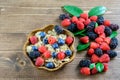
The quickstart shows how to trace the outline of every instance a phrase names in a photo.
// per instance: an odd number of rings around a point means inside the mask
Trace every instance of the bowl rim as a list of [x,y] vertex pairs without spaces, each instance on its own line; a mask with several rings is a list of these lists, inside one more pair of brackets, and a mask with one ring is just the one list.
[[[66,64],[71,62],[72,61],[73,61],[76,55],[76,50],[74,46],[75,45],[75,38],[73,34],[69,31],[68,30],[63,28],[64,31],[70,34],[68,35],[71,36],[74,38],[74,40],[70,47],[74,49],[72,50],[73,54],[70,59],[70,61],[62,63],[57,67],[56,67],[52,69],[46,68],[45,66],[37,67],[36,67],[27,54],[28,54],[26,51],[27,44],[29,43],[29,39],[32,34],[39,31],[43,31],[45,29],[49,27],[53,27],[53,29],[55,25],[51,24],[49,25],[47,25],[47,26],[35,29],[28,34],[27,37],[27,38],[24,44],[23,48],[23,52],[26,57],[27,55],[27,58],[31,61],[29,62],[33,65],[32,66],[38,69],[43,69],[49,71],[55,71],[59,69]],[[49,30],[50,30],[50,29],[49,28]]]

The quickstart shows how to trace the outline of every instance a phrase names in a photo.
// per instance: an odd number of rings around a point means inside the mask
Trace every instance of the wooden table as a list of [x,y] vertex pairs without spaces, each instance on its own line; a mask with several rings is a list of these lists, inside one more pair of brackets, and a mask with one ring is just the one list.
[[[112,23],[116,23],[120,25],[120,0],[0,0],[0,80],[120,80],[120,56],[119,52],[120,48],[120,44],[117,48],[116,51],[118,52],[118,56],[113,60],[109,63],[109,71],[105,73],[89,76],[84,76],[80,74],[79,73],[79,69],[77,65],[81,59],[85,58],[86,51],[81,52],[77,53],[76,57],[73,62],[70,63],[65,66],[61,69],[57,71],[53,72],[49,72],[44,70],[37,70],[36,68],[32,67],[29,60],[23,54],[22,48],[28,34],[28,33],[34,29],[50,24],[60,24],[60,22],[58,19],[59,14],[63,13],[63,12],[60,7],[66,4],[70,4],[78,6],[84,10],[87,11],[91,9],[92,7],[100,5],[106,6],[108,8],[108,12],[104,15],[105,18],[111,20]],[[118,35],[118,40],[120,37],[120,35]],[[76,40],[76,45],[77,43],[77,38]]]

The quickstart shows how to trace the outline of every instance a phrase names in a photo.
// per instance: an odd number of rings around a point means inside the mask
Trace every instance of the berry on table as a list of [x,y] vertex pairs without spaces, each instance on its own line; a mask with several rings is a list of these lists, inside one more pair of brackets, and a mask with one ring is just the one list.
[[117,31],[119,29],[119,25],[115,24],[111,24],[110,27],[113,31]]
[[80,22],[84,23],[85,21],[86,20],[80,17],[79,20]]
[[94,54],[94,49],[90,48],[91,49],[88,49],[87,53],[90,57],[91,56]]
[[97,67],[93,68],[91,71],[91,74],[95,74],[99,71],[95,68]]
[[117,47],[118,43],[118,42],[117,38],[113,38],[110,40],[110,44],[109,45],[111,49],[115,49]]
[[90,47],[91,48],[95,49],[99,47],[99,44],[95,42],[91,42]]
[[91,62],[93,63],[97,63],[99,61],[99,57],[95,54],[93,54],[91,58]]
[[104,42],[100,45],[100,47],[103,51],[110,50],[110,48],[108,44]]
[[98,34],[100,34],[104,33],[105,26],[101,25],[101,26],[96,27],[94,31]]
[[73,32],[77,31],[77,25],[73,23],[72,23],[66,28],[70,31]]
[[99,62],[104,63],[108,63],[110,60],[110,58],[108,54],[104,54],[100,57]]
[[68,27],[71,23],[70,19],[64,19],[61,23],[62,26],[64,27]]
[[69,19],[69,15],[67,14],[60,14],[59,18],[60,20]]
[[87,59],[83,59],[85,60],[81,60],[79,63],[79,66],[82,67],[89,67],[89,66],[91,63],[91,61]]
[[98,37],[94,40],[99,44],[100,44],[104,41],[103,38],[99,37]]
[[106,72],[108,69],[108,63],[103,63],[104,67],[103,71]]
[[103,16],[98,16],[97,22],[100,26],[101,25],[104,23],[104,19]]
[[94,53],[98,56],[99,56],[99,57],[103,55],[103,51],[99,48],[96,48]]
[[84,25],[81,21],[78,21],[77,23],[77,27],[79,30],[83,30],[85,26]]
[[89,41],[89,37],[87,36],[82,37],[80,38],[80,42],[84,43],[88,43]]
[[104,20],[104,25],[106,26],[110,26],[111,24],[112,23],[108,20]]
[[105,31],[106,36],[110,36],[112,32],[112,31],[109,27],[105,27],[104,33]]
[[90,20],[96,22],[98,17],[96,16],[92,16],[91,15]]
[[92,32],[87,32],[87,36],[88,36],[90,40],[95,40],[96,39],[98,35],[96,33]]
[[78,22],[78,18],[75,16],[73,16],[71,20],[73,23],[77,23]]
[[112,58],[113,58],[117,56],[117,52],[110,50],[108,50],[107,53],[111,59]]
[[80,69],[80,73],[84,75],[90,75],[90,68],[86,67],[84,67]]
[[92,20],[88,19],[83,22],[85,25],[88,25],[91,21]]
[[80,14],[80,17],[86,20],[87,18],[88,20],[88,14],[87,13],[84,13]]
[[59,34],[63,33],[63,28],[61,26],[55,25],[54,30],[55,28],[55,31]]

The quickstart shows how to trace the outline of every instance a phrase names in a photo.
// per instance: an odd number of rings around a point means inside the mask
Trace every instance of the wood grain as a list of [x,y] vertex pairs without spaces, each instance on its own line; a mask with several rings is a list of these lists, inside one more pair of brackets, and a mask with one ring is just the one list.
[[[63,13],[63,12],[60,7],[66,4],[70,4],[75,5],[81,8],[87,12],[93,7],[95,6],[102,5],[107,7],[108,8],[108,12],[104,15],[105,19],[109,19],[113,23],[119,24],[120,26],[120,0],[71,0],[22,0],[0,0],[0,80],[120,80],[120,63],[120,44],[118,46],[115,50],[117,51],[118,55],[118,56],[109,63],[109,71],[105,73],[89,76],[84,76],[80,74],[79,73],[79,69],[77,65],[78,65],[80,60],[86,57],[86,51],[78,52],[74,61],[68,64],[61,69],[57,71],[53,72],[49,72],[44,70],[38,70],[35,68],[31,66],[30,62],[27,57],[25,57],[22,50],[24,42],[25,42],[27,37],[28,33],[34,29],[45,26],[51,24],[60,24],[60,22],[58,19],[59,14]],[[120,29],[118,32],[119,34],[117,37],[120,43]],[[78,43],[78,38],[76,38],[76,46]]]

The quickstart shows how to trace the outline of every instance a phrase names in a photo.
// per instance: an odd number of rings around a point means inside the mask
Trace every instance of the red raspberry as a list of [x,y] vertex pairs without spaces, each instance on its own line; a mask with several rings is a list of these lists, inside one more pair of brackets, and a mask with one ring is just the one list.
[[84,21],[85,23],[85,19],[81,18],[79,18],[79,21],[83,23]]
[[73,37],[69,36],[68,36],[65,41],[68,45],[72,44],[73,40]]
[[104,63],[108,63],[110,60],[110,58],[108,54],[104,54],[100,57],[99,62]]
[[80,14],[80,17],[86,19],[84,20],[88,19],[88,14],[87,13],[84,13]]
[[98,36],[104,39],[106,37],[105,33],[103,33]]
[[101,44],[103,42],[103,38],[99,37],[94,40],[99,44]]
[[73,23],[77,23],[78,22],[78,18],[75,16],[73,16],[71,20]]
[[39,56],[36,60],[35,65],[38,67],[44,65],[44,59],[40,57]]
[[61,23],[61,24],[63,27],[67,27],[71,24],[70,19],[64,19]]
[[91,21],[92,20],[88,19],[83,23],[86,25],[88,25]]
[[95,28],[95,32],[98,34],[100,34],[104,33],[105,26],[101,25],[102,26],[99,26]]
[[91,16],[90,19],[91,21],[95,21],[96,22],[98,17],[96,16]]
[[57,58],[60,60],[64,59],[65,57],[65,53],[64,52],[60,52],[57,54]]
[[105,43],[110,44],[111,37],[110,39],[110,37],[106,37],[105,39],[104,37],[104,42],[107,42]]
[[84,25],[81,21],[78,21],[77,23],[77,27],[79,30],[83,30],[85,26]]
[[31,36],[30,39],[29,39],[32,44],[34,44],[38,42],[38,40],[36,36]]
[[91,48],[95,49],[99,47],[99,44],[95,42],[91,42],[90,47]]
[[83,36],[85,37],[81,37],[80,40],[82,43],[88,43],[89,41],[89,37],[87,36]]
[[104,70],[102,71],[106,72],[108,69],[108,63],[103,63],[104,67]]
[[110,26],[111,22],[108,20],[104,20],[104,25],[106,26]]
[[86,67],[84,67],[80,69],[80,73],[84,75],[90,75],[90,68]]
[[48,43],[50,44],[54,44],[56,42],[56,38],[52,36],[51,35],[48,39]]
[[39,47],[38,50],[39,52],[43,53],[47,51],[47,48],[43,45]]
[[104,42],[100,45],[100,48],[103,50],[110,50],[110,48],[108,44]]
[[95,54],[93,54],[91,58],[91,62],[96,63],[99,61],[99,57]]
[[45,51],[47,52],[44,52],[43,56],[45,56],[43,57],[47,59],[51,57],[51,52],[50,51]]
[[93,68],[91,72],[92,74],[96,74],[98,72],[96,68],[97,67]]
[[87,52],[88,55],[91,56],[94,54],[94,49],[90,48]]

